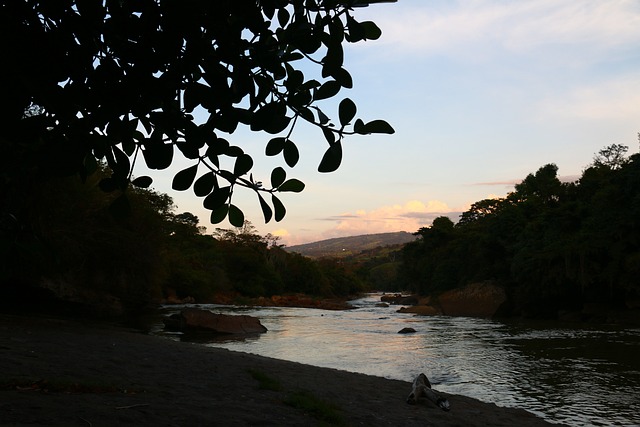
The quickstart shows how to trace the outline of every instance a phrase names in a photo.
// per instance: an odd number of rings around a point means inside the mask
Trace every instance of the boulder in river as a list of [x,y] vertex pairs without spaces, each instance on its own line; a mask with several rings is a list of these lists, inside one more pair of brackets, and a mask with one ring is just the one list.
[[165,329],[169,330],[186,332],[193,331],[208,331],[213,333],[226,334],[246,334],[263,333],[267,331],[267,328],[263,326],[258,318],[246,315],[237,315],[217,314],[208,310],[193,308],[187,308],[164,319]]
[[417,332],[414,328],[406,327],[397,332],[400,334],[404,334],[415,333]]

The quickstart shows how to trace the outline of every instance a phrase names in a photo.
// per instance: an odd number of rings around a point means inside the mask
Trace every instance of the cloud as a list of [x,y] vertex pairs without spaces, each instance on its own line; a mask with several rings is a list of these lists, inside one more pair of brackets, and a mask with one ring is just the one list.
[[519,179],[517,180],[500,181],[484,182],[472,183],[471,186],[502,186],[509,187],[513,188],[514,186],[522,181],[523,180]]
[[290,234],[288,230],[284,229],[280,229],[273,231],[270,233],[274,236],[282,238],[286,238],[290,237]]
[[566,118],[596,120],[622,120],[637,119],[640,113],[640,77],[635,76],[619,77],[614,80],[572,88],[568,93],[562,92],[547,97],[538,103],[537,109],[542,120],[548,120],[549,118],[562,119]]
[[433,2],[416,2],[409,6],[387,7],[372,19],[383,29],[383,37],[370,47],[386,44],[393,47],[394,53],[452,55],[464,59],[486,55],[485,51],[478,51],[478,47],[486,47],[493,50],[497,47],[516,53],[530,52],[540,47],[558,47],[563,48],[581,46],[585,48],[580,54],[593,56],[597,52],[603,52],[622,47],[634,49],[640,41],[640,10],[635,0],[625,0],[613,2],[604,2],[600,0],[552,0],[510,1],[470,0],[454,2],[440,2],[441,8]]
[[384,206],[370,211],[362,210],[340,214],[326,219],[336,222],[334,227],[322,233],[322,239],[346,236],[377,233],[401,231],[416,232],[419,228],[430,225],[437,216],[452,216],[456,220],[460,213],[452,211],[444,202],[433,200],[424,203],[417,200],[411,200],[402,205],[398,204],[389,206]]

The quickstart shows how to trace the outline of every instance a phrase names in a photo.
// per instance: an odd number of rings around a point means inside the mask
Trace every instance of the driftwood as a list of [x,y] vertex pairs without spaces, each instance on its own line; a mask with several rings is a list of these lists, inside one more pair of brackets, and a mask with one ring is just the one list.
[[407,403],[412,404],[416,404],[421,397],[424,397],[445,411],[450,411],[450,405],[447,399],[431,388],[431,385],[426,375],[422,373],[414,379],[412,386],[412,390],[407,399]]

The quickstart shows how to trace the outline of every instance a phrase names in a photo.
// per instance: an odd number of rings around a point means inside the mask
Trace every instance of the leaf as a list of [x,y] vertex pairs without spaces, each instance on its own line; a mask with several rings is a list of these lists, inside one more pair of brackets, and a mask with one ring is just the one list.
[[378,26],[374,22],[370,21],[360,22],[361,27],[364,31],[366,39],[371,40],[375,40],[379,39],[382,34],[382,32]]
[[289,21],[290,15],[286,8],[282,8],[278,10],[278,16],[277,14],[279,24],[283,29]]
[[273,215],[273,212],[271,208],[261,195],[257,193],[262,210],[265,222],[266,223],[268,223],[271,219]]
[[112,146],[112,149],[114,156],[116,164],[113,168],[115,172],[123,176],[128,176],[130,171],[130,162],[128,156],[121,150],[116,146]]
[[327,52],[326,56],[322,60],[323,65],[322,72],[322,76],[325,77],[331,75],[342,67],[344,60],[344,54],[343,49],[341,44],[341,40],[336,40],[327,45]]
[[143,154],[147,166],[151,169],[160,170],[168,168],[171,164],[173,159],[173,144],[165,144],[161,142],[150,142],[147,140]]
[[335,142],[335,135],[333,131],[332,130],[325,127],[322,127],[322,131],[325,138],[330,145],[334,144]]
[[210,222],[213,224],[217,224],[223,221],[226,217],[229,210],[229,209],[228,205],[224,204],[225,205],[220,206],[211,212],[210,218]]
[[147,176],[142,176],[135,178],[132,182],[133,185],[140,188],[149,188],[153,181],[151,177]]
[[340,143],[333,143],[325,153],[322,159],[318,168],[318,171],[322,173],[327,173],[332,172],[338,169],[341,163],[342,159],[342,148]]
[[191,187],[196,176],[198,167],[198,163],[179,172],[174,176],[172,184],[172,190],[182,191],[186,190]]
[[356,120],[353,127],[353,131],[356,133],[361,134],[361,132],[364,127],[364,122],[360,119],[356,119]]
[[298,162],[300,157],[298,148],[293,141],[287,139],[284,148],[284,158],[288,166],[293,168]]
[[359,128],[356,132],[360,134],[369,134],[373,133],[388,134],[394,134],[395,130],[384,120],[374,120],[367,123]]
[[332,73],[332,76],[342,87],[347,88],[352,88],[353,86],[353,82],[352,78],[350,74],[346,69],[342,68],[339,69]]
[[274,206],[275,214],[275,218],[276,222],[278,222],[282,220],[286,214],[286,209],[282,202],[274,195],[272,195],[272,201]]
[[341,85],[337,81],[333,80],[329,80],[323,84],[317,89],[315,90],[314,95],[314,100],[320,100],[330,98],[334,96],[340,91]]
[[212,211],[217,209],[221,206],[226,203],[231,193],[231,186],[227,186],[216,189],[209,194],[203,201],[203,206],[207,209]]
[[243,212],[236,206],[232,204],[231,203],[228,207],[228,213],[229,221],[233,226],[238,227],[242,227],[244,223],[244,217],[245,219]]
[[277,137],[272,139],[266,144],[265,154],[268,156],[274,156],[279,154],[284,149],[286,138],[282,137]]
[[203,175],[195,181],[193,187],[195,195],[199,197],[204,197],[208,195],[212,191],[215,186],[216,182],[216,178],[213,172],[208,172]]
[[316,107],[316,110],[318,115],[318,119],[320,123],[320,124],[324,125],[328,123],[330,119],[329,118],[329,117],[324,114],[320,109]]
[[350,98],[345,98],[340,102],[338,111],[339,113],[339,119],[342,126],[348,125],[355,116],[357,111],[357,108],[354,102]]
[[291,192],[298,193],[304,190],[305,186],[305,184],[301,181],[297,179],[290,179],[286,181],[283,184],[278,187],[278,191],[283,192]]
[[244,154],[244,152],[241,147],[235,146],[230,146],[224,151],[226,152],[222,153],[230,157],[238,157]]
[[276,188],[280,186],[284,182],[286,178],[286,174],[285,170],[281,167],[276,167],[276,168],[272,170],[271,177],[271,184],[272,188]]
[[349,33],[347,39],[349,42],[354,43],[361,40],[365,38],[365,30],[361,23],[357,22],[351,15],[347,15],[347,26]]
[[234,176],[241,176],[245,174],[250,171],[253,166],[253,161],[250,155],[246,154],[241,154],[236,160],[234,167]]

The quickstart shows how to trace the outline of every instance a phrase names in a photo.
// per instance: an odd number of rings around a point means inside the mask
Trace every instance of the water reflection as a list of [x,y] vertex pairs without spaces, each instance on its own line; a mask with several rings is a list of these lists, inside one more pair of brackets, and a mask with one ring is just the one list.
[[[259,317],[268,329],[267,333],[240,341],[225,340],[205,343],[214,346],[314,365],[409,381],[423,371],[441,391],[469,396],[500,405],[524,408],[554,422],[561,422],[571,425],[640,425],[640,330],[601,327],[561,328],[554,324],[529,324],[497,322],[483,319],[439,317],[420,317],[396,312],[396,307],[374,307],[380,297],[373,296],[353,302],[360,308],[348,311],[331,311],[291,308],[257,308],[243,309],[243,313]],[[396,333],[404,327],[413,327],[418,333],[405,335]],[[210,306],[205,307],[219,312],[231,310],[227,307]]]

